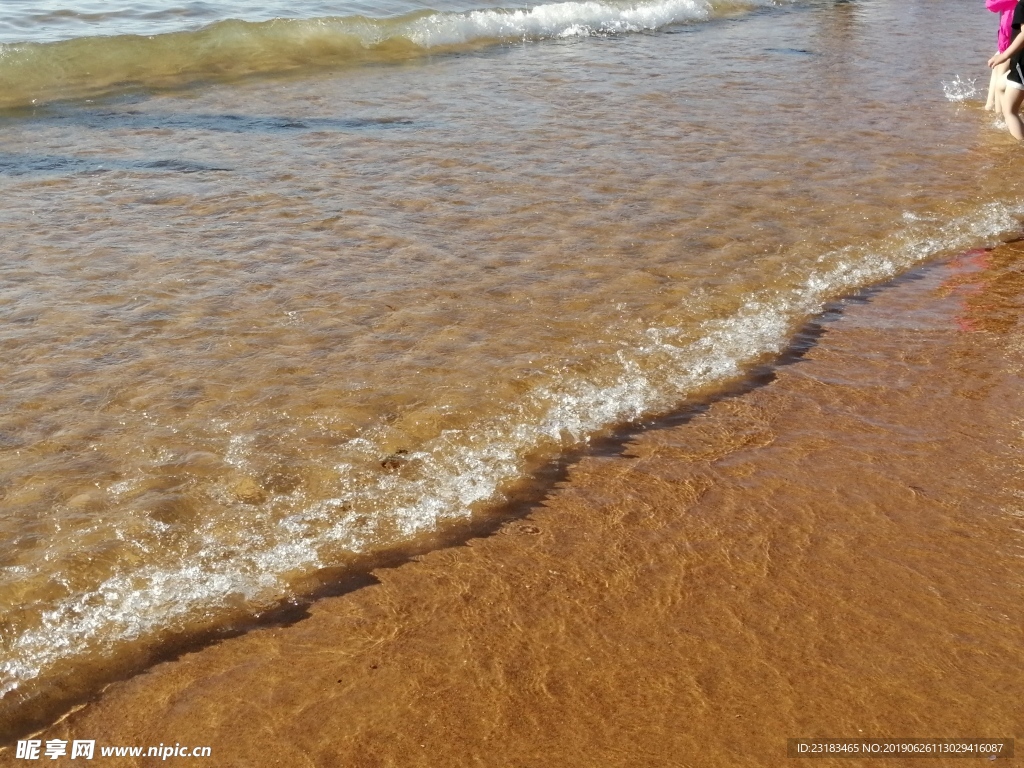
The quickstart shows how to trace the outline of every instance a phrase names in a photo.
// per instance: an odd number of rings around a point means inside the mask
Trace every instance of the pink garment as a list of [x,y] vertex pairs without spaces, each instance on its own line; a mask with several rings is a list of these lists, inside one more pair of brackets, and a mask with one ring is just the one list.
[[1001,13],[1000,22],[997,39],[998,52],[1002,53],[1010,45],[1012,38],[1012,21],[1014,13],[1013,9],[1006,10]]
[[1017,4],[1017,0],[986,0],[986,7],[993,12],[1000,13],[1000,22],[997,40],[998,52],[1003,52],[1010,45],[1012,33],[1011,27],[1013,12]]

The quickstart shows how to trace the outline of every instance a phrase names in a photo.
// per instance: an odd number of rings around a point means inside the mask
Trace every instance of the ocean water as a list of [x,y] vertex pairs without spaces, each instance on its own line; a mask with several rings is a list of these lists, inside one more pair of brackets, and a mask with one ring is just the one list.
[[730,384],[780,353],[803,323],[829,301],[938,257],[1017,236],[1024,208],[1015,162],[1020,151],[981,109],[996,16],[958,0],[809,0],[727,3],[666,0],[525,5],[370,3],[263,4],[258,12],[233,3],[6,3],[0,13],[0,176],[4,240],[0,279],[0,704],[7,735],[73,701],[170,643],[240,621],[307,592],[318,579],[492,509],[533,470],[616,426],[663,414]]

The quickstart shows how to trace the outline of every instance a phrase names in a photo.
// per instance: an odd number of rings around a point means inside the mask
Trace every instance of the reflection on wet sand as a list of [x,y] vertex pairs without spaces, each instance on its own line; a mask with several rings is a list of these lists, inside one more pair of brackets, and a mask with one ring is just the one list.
[[998,334],[1011,334],[1017,327],[1024,300],[1024,266],[1021,266],[1017,244],[994,250],[980,249],[955,260],[950,267],[952,274],[943,284],[943,294],[959,297],[962,308],[957,317],[957,322],[962,330]]
[[[587,458],[529,519],[507,525],[500,534],[377,573],[381,584],[318,603],[306,621],[229,640],[120,684],[40,737],[96,739],[99,744],[210,744],[217,766],[285,765],[352,766],[775,766],[783,763],[787,737],[1024,737],[1018,709],[1024,687],[1019,625],[1022,492],[1020,423],[1013,418],[1023,407],[1020,289],[1024,246],[1013,244],[924,270],[849,307],[799,363],[784,367],[766,387],[716,403],[686,425],[641,434],[620,456]],[[8,750],[0,764],[17,764]]]

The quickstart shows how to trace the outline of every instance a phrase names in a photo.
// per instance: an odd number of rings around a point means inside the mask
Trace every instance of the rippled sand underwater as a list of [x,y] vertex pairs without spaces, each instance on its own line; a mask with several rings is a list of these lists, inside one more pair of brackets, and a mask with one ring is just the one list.
[[315,587],[320,571],[335,572],[488,510],[533,469],[614,426],[662,414],[727,385],[780,352],[796,329],[827,301],[934,257],[998,240],[1018,231],[1022,208],[1012,146],[972,98],[951,102],[942,85],[981,72],[996,30],[985,12],[953,2],[865,0],[743,7],[646,32],[596,34],[489,44],[484,40],[364,66],[339,66],[158,91],[137,86],[93,101],[79,99],[20,107],[1,118],[4,256],[0,271],[0,343],[4,356],[0,421],[0,596],[3,623],[0,689],[14,729],[176,640],[235,622]]

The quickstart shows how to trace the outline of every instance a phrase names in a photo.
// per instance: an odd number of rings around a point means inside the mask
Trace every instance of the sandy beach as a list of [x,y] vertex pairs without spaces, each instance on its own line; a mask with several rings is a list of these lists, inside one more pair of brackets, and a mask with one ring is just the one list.
[[[930,266],[843,304],[807,331],[769,380],[676,417],[676,423],[636,434],[616,455],[587,455],[530,513],[495,532],[374,573],[376,584],[315,603],[300,622],[256,631],[189,653],[115,685],[34,738],[89,739],[100,745],[204,744],[216,766],[776,766],[783,764],[789,737],[1024,737],[1021,624],[1022,406],[1024,244],[1013,243]],[[98,758],[99,765],[157,765],[157,758]],[[961,765],[954,760],[885,760],[877,765]],[[869,765],[871,761],[823,760],[814,765]],[[9,747],[0,765],[20,765]]]

